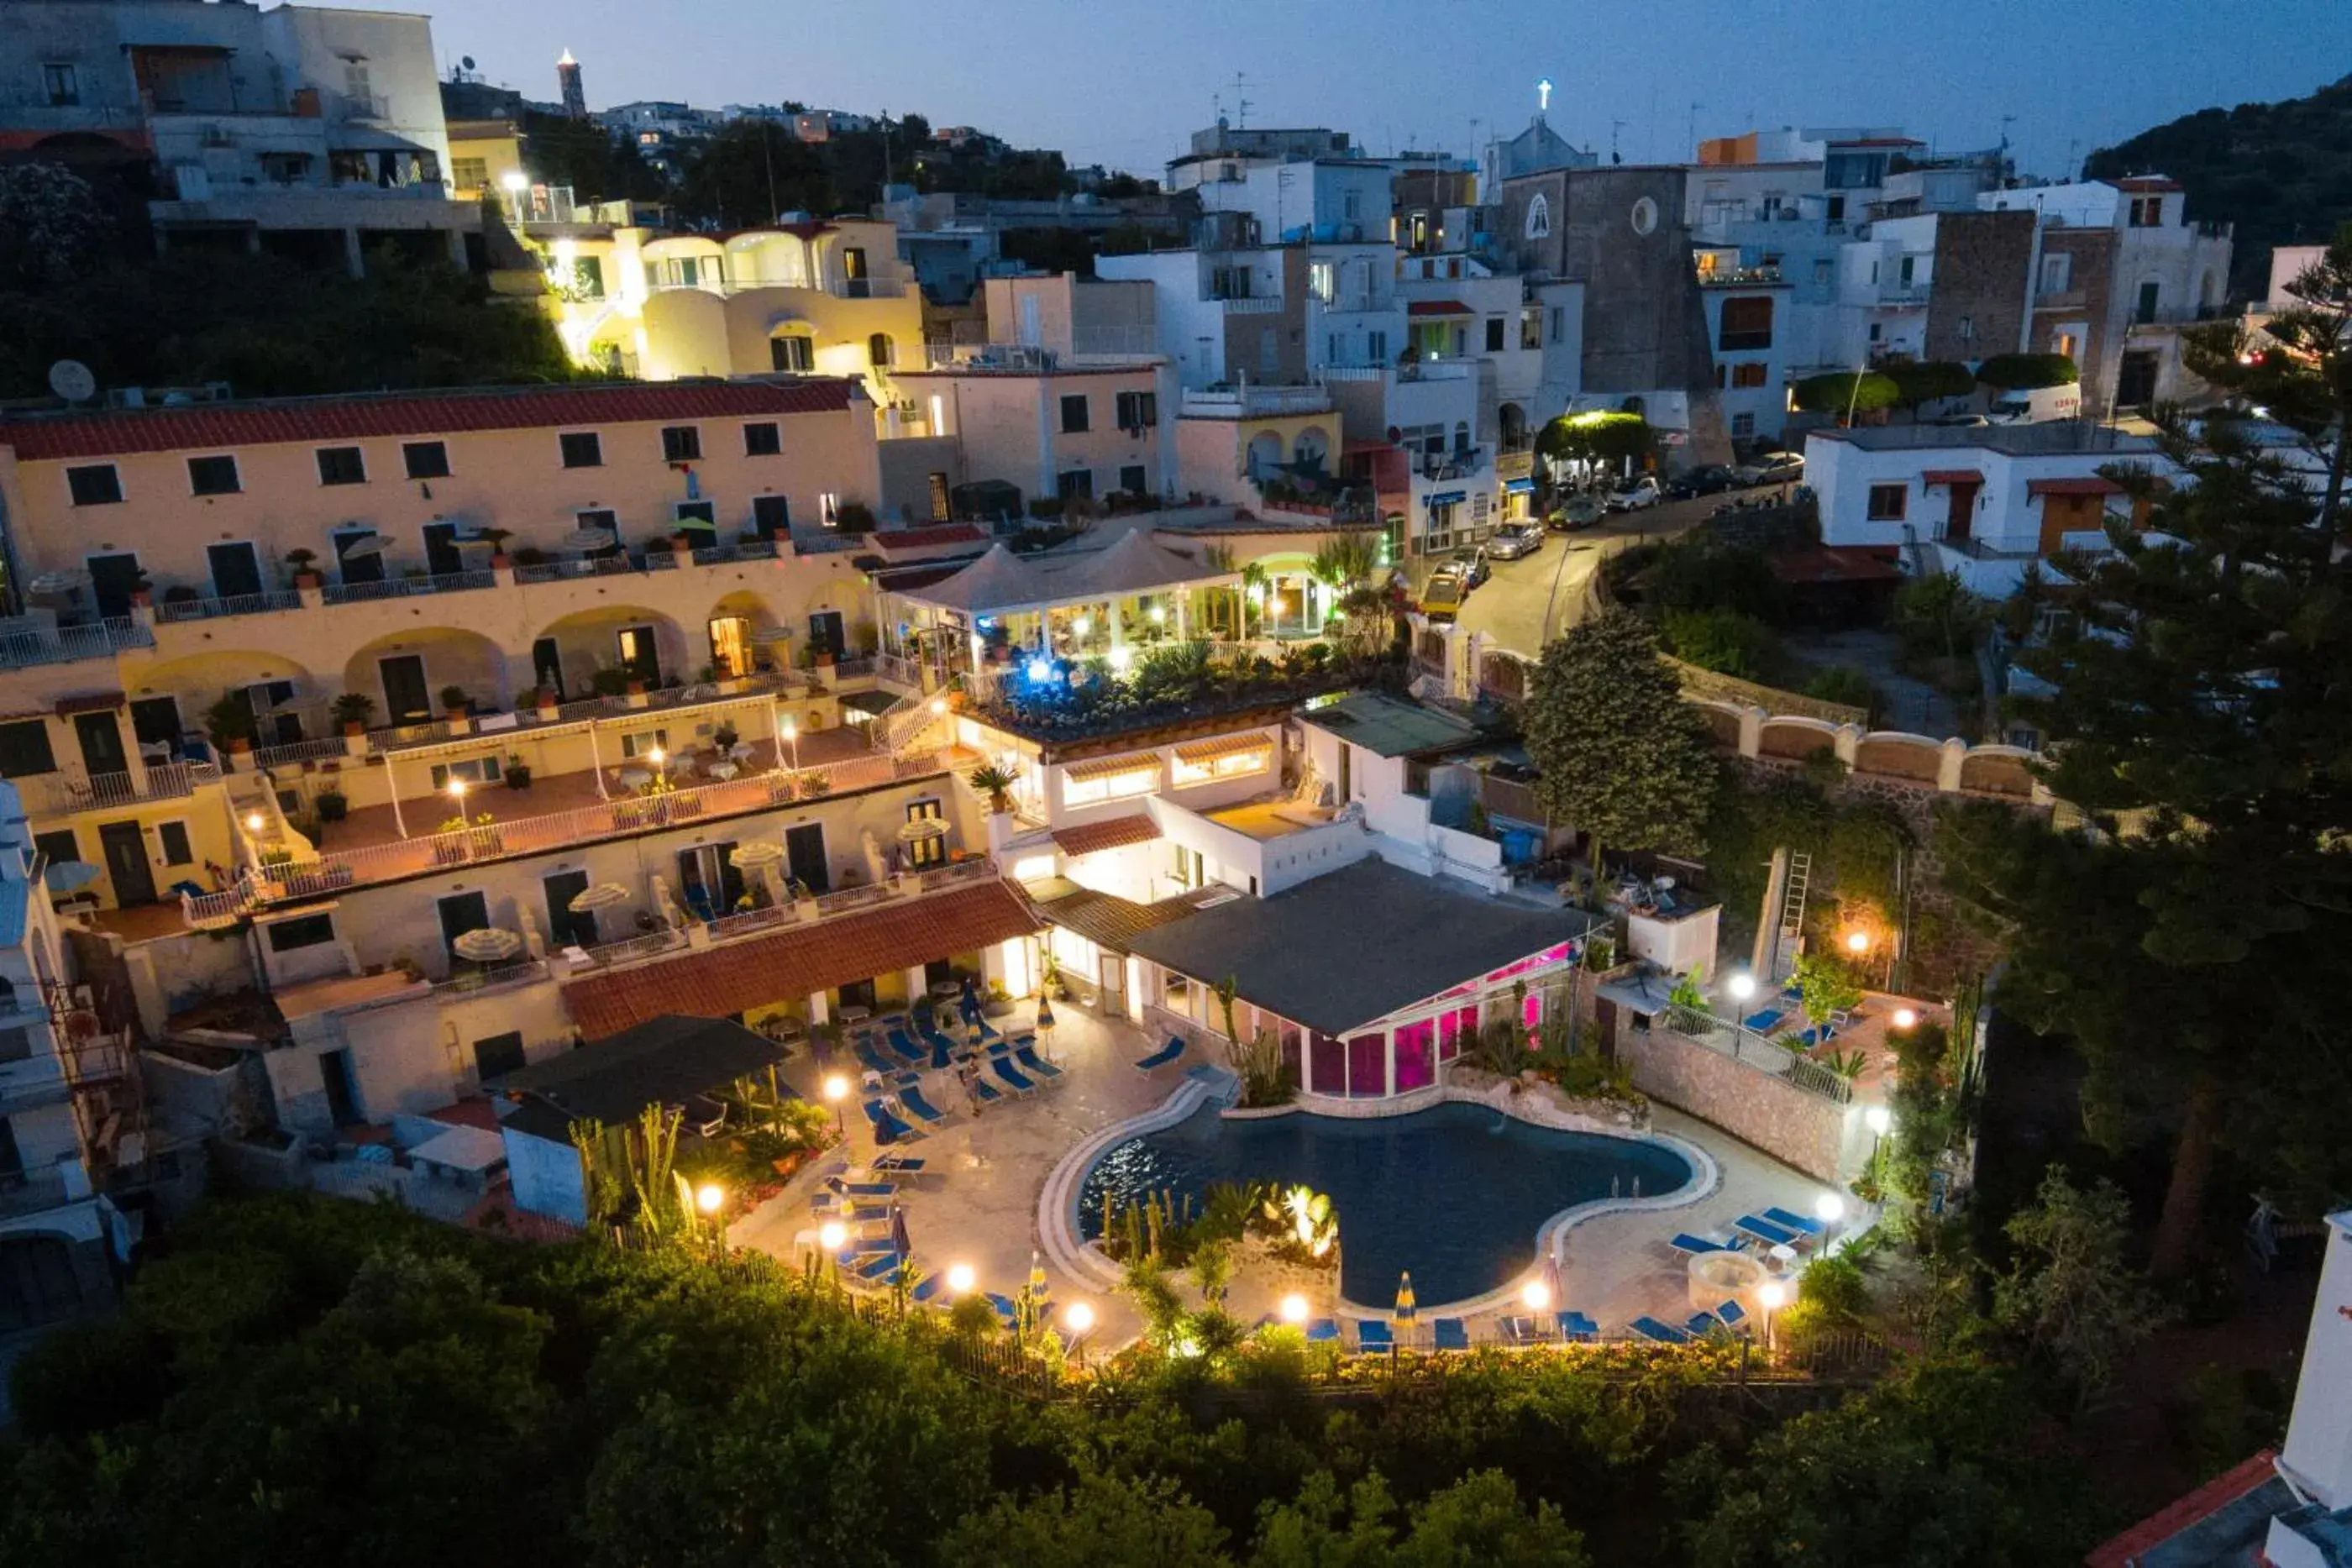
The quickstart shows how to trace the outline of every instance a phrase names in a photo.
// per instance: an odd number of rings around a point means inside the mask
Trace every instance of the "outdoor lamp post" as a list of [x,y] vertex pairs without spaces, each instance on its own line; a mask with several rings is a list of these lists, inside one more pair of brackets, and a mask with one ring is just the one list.
[[782,733],[790,747],[793,760],[793,769],[796,775],[800,769],[797,747],[798,728],[794,721],[788,719],[783,723]]
[[1302,1293],[1293,1292],[1283,1297],[1279,1305],[1279,1312],[1282,1321],[1286,1323],[1294,1326],[1304,1325],[1310,1313],[1309,1302]]
[[657,745],[648,750],[647,758],[656,771],[656,780],[666,778],[666,768],[667,753],[663,747]]
[[1752,998],[1756,992],[1757,985],[1754,977],[1746,973],[1735,973],[1727,981],[1727,991],[1733,999],[1743,1003]]
[[822,1084],[823,1096],[835,1109],[837,1134],[845,1141],[845,1119],[843,1107],[850,1089],[849,1082],[845,1076],[837,1073],[826,1076]]
[[1872,1161],[1876,1162],[1884,1137],[1892,1128],[1892,1117],[1889,1109],[1885,1104],[1874,1104],[1866,1108],[1864,1114],[1865,1124],[1874,1136]]
[[1080,1365],[1084,1365],[1084,1338],[1097,1322],[1094,1311],[1089,1303],[1080,1301],[1070,1303],[1064,1311],[1063,1321],[1070,1338],[1072,1349]]
[[1540,1312],[1549,1309],[1551,1303],[1551,1291],[1542,1280],[1535,1280],[1528,1282],[1521,1291],[1520,1297],[1522,1303],[1532,1312]]
[[1848,932],[1843,940],[1844,946],[1851,956],[1861,957],[1868,953],[1872,944],[1869,933],[1860,928]]
[[726,1195],[723,1188],[715,1183],[704,1183],[697,1189],[695,1197],[698,1209],[705,1215],[716,1215],[724,1206]]
[[1893,1026],[1899,1030],[1907,1030],[1915,1027],[1918,1020],[1918,1016],[1915,1009],[1908,1007],[1897,1008],[1892,1016]]
[[839,1221],[827,1221],[818,1228],[818,1237],[820,1248],[828,1258],[837,1254],[847,1239],[846,1227]]
[[1774,1313],[1788,1302],[1788,1286],[1779,1280],[1768,1280],[1759,1288],[1758,1300],[1764,1314],[1765,1336],[1768,1352],[1774,1348],[1773,1328]]
[[970,1264],[960,1262],[950,1265],[946,1274],[946,1283],[949,1292],[958,1296],[968,1295],[976,1285],[976,1272]]

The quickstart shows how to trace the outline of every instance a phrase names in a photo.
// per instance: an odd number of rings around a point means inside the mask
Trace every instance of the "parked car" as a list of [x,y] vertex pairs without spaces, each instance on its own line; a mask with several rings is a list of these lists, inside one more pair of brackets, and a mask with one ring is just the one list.
[[1542,527],[1531,521],[1504,525],[1496,529],[1487,544],[1487,553],[1495,559],[1517,559],[1534,553],[1541,548],[1545,536]]
[[1454,620],[1469,591],[1468,568],[1460,560],[1448,560],[1434,570],[1423,588],[1420,602],[1423,614],[1432,621],[1450,622]]
[[1677,477],[1667,487],[1665,493],[1669,498],[1684,499],[1715,494],[1736,487],[1739,483],[1733,470],[1722,465],[1703,465],[1688,470]]
[[1480,586],[1491,578],[1492,570],[1487,549],[1482,546],[1458,552],[1455,559],[1464,568],[1465,574],[1465,592]]
[[1607,509],[1607,503],[1601,496],[1591,494],[1578,494],[1568,497],[1547,516],[1545,527],[1557,531],[1574,531],[1593,527],[1600,523]]
[[1661,491],[1657,480],[1653,476],[1643,476],[1610,495],[1605,509],[1613,513],[1646,509],[1655,506],[1661,498]]
[[1764,456],[1752,464],[1740,466],[1734,470],[1742,486],[1754,487],[1797,482],[1803,478],[1806,462],[1801,454],[1779,453]]

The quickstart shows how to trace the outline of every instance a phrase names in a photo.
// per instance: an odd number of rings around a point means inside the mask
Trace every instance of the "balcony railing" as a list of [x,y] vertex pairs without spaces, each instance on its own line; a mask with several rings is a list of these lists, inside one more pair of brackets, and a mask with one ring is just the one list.
[[119,650],[153,647],[152,629],[131,617],[112,617],[89,624],[53,627],[28,627],[19,622],[16,628],[0,633],[0,667],[18,667],[110,657]]
[[300,609],[300,593],[291,590],[210,598],[166,599],[154,606],[155,620],[162,624]]
[[1231,418],[1318,413],[1330,409],[1329,394],[1320,386],[1265,386],[1245,384],[1185,390],[1182,394],[1182,412],[1187,415]]
[[155,764],[146,768],[143,779],[128,771],[102,773],[79,779],[58,773],[17,780],[29,810],[37,814],[55,814],[96,809],[107,809],[187,797],[201,786],[218,782],[223,775],[217,766],[207,762]]
[[348,582],[328,585],[322,590],[326,603],[336,604],[487,589],[495,586],[495,574],[488,569],[411,577],[389,578],[376,581]]
[[1213,294],[1203,298],[1221,305],[1227,314],[1259,314],[1278,313],[1283,308],[1283,301],[1280,296],[1216,296]]

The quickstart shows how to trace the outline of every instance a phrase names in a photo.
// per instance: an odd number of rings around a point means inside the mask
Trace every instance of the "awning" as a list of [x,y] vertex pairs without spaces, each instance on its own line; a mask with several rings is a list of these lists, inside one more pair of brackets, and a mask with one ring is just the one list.
[[1466,491],[1450,491],[1443,493],[1433,494],[1424,497],[1425,504],[1433,507],[1440,506],[1461,504],[1466,500]]
[[1416,300],[1409,303],[1408,315],[1413,318],[1433,318],[1466,317],[1475,313],[1460,301],[1450,299],[1433,300]]
[[2123,486],[2112,480],[2100,476],[2030,480],[2026,487],[2029,497],[2042,496],[2101,496],[2124,494]]
[[1929,486],[1981,485],[1985,478],[1980,471],[1970,469],[1939,469],[1926,471],[1922,476],[1923,483]]
[[888,975],[1038,931],[1039,923],[1024,899],[1003,881],[987,881],[940,894],[898,901],[870,911],[826,916],[813,925],[637,967],[571,981],[563,987],[563,999],[573,1021],[593,1040],[668,1013],[716,1019]]
[[1161,835],[1158,824],[1149,814],[1140,812],[1053,831],[1052,837],[1064,853],[1074,857],[1155,840]]
[[1204,766],[1231,756],[1271,750],[1273,739],[1262,730],[1218,737],[1177,747],[1173,754],[1179,762],[1194,766]]
[[1160,764],[1157,753],[1128,753],[1109,757],[1091,758],[1068,764],[1065,768],[1066,779],[1085,781],[1150,771],[1157,772]]
[[54,709],[58,717],[67,717],[79,714],[119,710],[127,705],[127,696],[122,691],[82,695],[59,698]]
[[1503,486],[1505,492],[1510,494],[1532,494],[1536,488],[1536,483],[1532,477],[1520,477],[1505,481]]

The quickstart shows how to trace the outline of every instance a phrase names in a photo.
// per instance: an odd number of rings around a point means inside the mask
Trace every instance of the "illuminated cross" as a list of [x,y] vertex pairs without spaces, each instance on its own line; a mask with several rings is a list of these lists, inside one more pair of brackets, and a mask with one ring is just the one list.
[[1539,99],[1539,112],[1548,111],[1549,99],[1553,89],[1553,84],[1549,78],[1540,79],[1537,84]]

